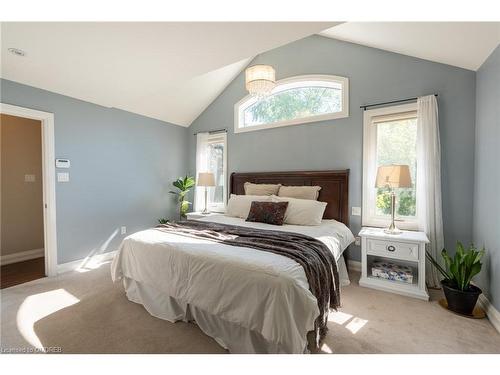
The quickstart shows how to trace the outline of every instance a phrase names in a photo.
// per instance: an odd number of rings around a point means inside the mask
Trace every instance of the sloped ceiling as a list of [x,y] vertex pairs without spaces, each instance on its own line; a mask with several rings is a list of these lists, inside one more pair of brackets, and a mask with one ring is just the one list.
[[[217,23],[165,23],[110,23],[1,23],[1,77],[18,82],[105,106],[118,108],[187,127],[244,68],[255,55],[334,26],[336,22]],[[8,48],[16,48],[25,51],[25,57],[16,56],[8,52]]]
[[494,22],[363,22],[347,22],[324,31],[320,35],[403,54],[476,71],[500,43],[500,22]]
[[[258,54],[316,33],[325,36],[473,70],[477,70],[500,42],[500,23],[456,22],[346,22],[274,22],[236,23],[212,22],[173,23],[169,22],[147,23],[136,22],[55,23],[1,23],[1,77],[18,82],[105,106],[117,108],[187,127],[226,87],[248,64]],[[26,52],[24,58],[8,53],[8,48],[17,48]]]

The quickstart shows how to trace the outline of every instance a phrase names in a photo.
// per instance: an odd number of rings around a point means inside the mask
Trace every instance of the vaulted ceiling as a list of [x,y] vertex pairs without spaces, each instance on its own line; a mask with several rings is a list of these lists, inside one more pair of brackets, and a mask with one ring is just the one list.
[[[166,22],[152,23],[131,22],[57,23],[16,22],[1,24],[1,77],[18,82],[105,106],[117,108],[187,127],[258,54],[313,34],[317,34],[473,70],[477,70],[500,42],[500,23],[398,22],[348,23],[332,22],[270,22],[240,23],[207,22],[179,23]],[[16,48],[25,51],[24,58],[8,52],[8,48]]]
[[500,22],[494,22],[351,22],[347,22],[324,31],[320,35],[399,53],[424,59],[451,65],[471,70],[477,70],[492,52],[500,44]]
[[[152,23],[52,23],[1,23],[1,77],[105,106],[121,109],[184,126],[188,126],[219,94],[227,85],[250,61],[255,55],[334,26],[336,22],[302,23],[282,22],[260,23],[174,23],[170,22]],[[26,53],[23,58],[9,53],[8,48],[22,49]]]

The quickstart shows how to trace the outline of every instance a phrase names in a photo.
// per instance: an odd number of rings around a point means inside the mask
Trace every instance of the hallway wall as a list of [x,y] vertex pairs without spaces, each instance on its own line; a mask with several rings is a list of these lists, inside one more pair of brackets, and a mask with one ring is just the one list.
[[[30,250],[44,248],[43,213],[42,160],[41,121],[1,114],[0,122],[1,126],[0,136],[1,152],[1,249],[0,253],[2,256]],[[34,176],[34,181],[29,180],[29,176]],[[28,176],[28,182],[24,178]]]

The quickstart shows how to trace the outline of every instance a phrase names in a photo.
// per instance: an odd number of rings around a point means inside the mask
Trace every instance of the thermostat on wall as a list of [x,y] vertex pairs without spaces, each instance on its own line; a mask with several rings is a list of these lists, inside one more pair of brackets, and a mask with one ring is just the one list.
[[68,159],[56,159],[56,168],[70,168],[70,160]]

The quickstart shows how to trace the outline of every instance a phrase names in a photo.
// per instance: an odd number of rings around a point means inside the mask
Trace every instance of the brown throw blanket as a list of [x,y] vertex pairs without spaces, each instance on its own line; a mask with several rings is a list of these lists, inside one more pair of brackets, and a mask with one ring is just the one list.
[[308,236],[296,233],[270,230],[263,230],[252,228],[201,221],[188,220],[182,222],[157,225],[156,229],[166,232],[190,237],[206,239],[229,245],[252,248],[285,256],[299,263],[304,269],[309,285],[310,290],[317,299],[320,314],[315,322],[315,343],[317,347],[328,331],[327,324],[330,307],[335,309],[340,306],[339,277],[335,257],[325,244],[318,240]]

